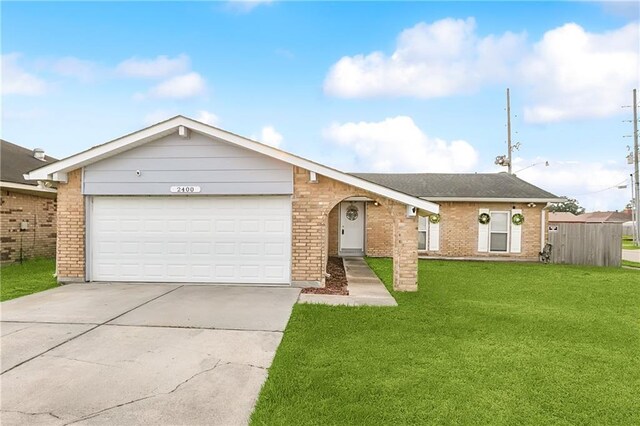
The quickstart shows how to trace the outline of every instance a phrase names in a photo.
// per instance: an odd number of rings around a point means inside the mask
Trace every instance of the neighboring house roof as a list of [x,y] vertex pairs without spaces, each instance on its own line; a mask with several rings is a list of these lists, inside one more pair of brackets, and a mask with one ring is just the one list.
[[229,132],[182,116],[177,116],[141,130],[103,144],[99,145],[49,165],[35,169],[25,175],[25,179],[34,180],[40,180],[67,181],[67,172],[102,160],[173,133],[191,130],[223,141],[305,169],[382,196],[433,213],[439,213],[439,206],[432,202],[424,200],[400,190],[388,187],[314,162],[278,149]]
[[570,212],[549,212],[548,219],[549,222],[561,223],[584,223],[585,219],[584,215],[575,215]]
[[584,213],[579,215],[575,215],[569,212],[549,212],[549,222],[578,223],[623,223],[631,220],[630,214],[623,212],[598,212]]
[[23,189],[32,191],[55,192],[55,189],[40,187],[37,181],[32,181],[25,179],[24,174],[37,167],[41,167],[45,164],[51,164],[58,160],[50,156],[45,156],[43,161],[35,158],[33,150],[20,146],[4,140],[0,139],[0,186],[15,189]]
[[489,201],[560,202],[566,200],[531,184],[511,174],[504,173],[468,173],[464,174],[438,173],[351,173],[353,175],[384,186],[418,197],[434,201]]

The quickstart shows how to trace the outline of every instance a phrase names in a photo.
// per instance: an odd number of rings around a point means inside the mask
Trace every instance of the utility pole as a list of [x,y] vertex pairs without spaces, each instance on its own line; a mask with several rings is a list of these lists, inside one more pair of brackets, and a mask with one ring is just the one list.
[[635,185],[635,199],[636,233],[636,240],[635,242],[636,246],[640,246],[640,181],[639,158],[638,132],[637,99],[637,89],[633,89],[633,102],[632,106],[633,110],[633,127],[634,151]]
[[[510,92],[509,88],[506,89],[507,109],[507,140],[508,148],[507,159],[508,173],[512,175],[512,156],[511,133],[511,126],[510,103]],[[637,173],[637,137],[636,139],[636,175]],[[634,91],[634,103],[635,101],[635,89]],[[637,174],[636,177],[637,180]]]

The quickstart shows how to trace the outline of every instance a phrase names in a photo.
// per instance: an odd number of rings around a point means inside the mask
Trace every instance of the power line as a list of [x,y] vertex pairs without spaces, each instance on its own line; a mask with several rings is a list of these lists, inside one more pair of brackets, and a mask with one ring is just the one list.
[[623,189],[618,187],[627,183],[627,179],[625,178],[624,180],[616,184],[606,188],[594,191],[587,192],[578,194],[572,194],[573,196],[577,196],[593,194],[603,192],[612,189],[616,188],[617,189]]

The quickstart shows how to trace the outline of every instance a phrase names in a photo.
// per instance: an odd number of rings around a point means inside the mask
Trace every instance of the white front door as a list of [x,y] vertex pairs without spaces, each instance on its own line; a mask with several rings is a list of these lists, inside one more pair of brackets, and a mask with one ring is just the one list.
[[289,284],[291,257],[291,200],[289,196],[217,196],[187,197],[183,196],[129,197],[98,196],[93,198],[90,220],[90,232],[91,250],[90,277],[92,281],[126,281],[149,282]]
[[342,253],[349,252],[360,252],[360,255],[364,250],[364,232],[365,210],[365,202],[352,202],[348,201],[341,203],[340,210],[340,250]]

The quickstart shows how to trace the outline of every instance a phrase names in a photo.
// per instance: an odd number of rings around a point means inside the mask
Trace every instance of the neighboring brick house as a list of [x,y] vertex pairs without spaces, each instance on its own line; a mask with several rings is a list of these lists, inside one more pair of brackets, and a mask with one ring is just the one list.
[[45,155],[41,149],[31,150],[0,139],[0,224],[1,228],[0,245],[0,262],[4,264],[36,257],[55,257],[56,249],[56,188],[47,187],[37,182],[25,180],[23,174],[41,166],[57,160]]
[[384,215],[385,227],[392,235],[386,242],[393,260],[393,285],[397,290],[417,290],[418,250],[418,213],[435,214],[439,208],[437,204],[391,189],[185,117],[178,116],[30,172],[28,177],[34,180],[54,182],[58,185],[58,231],[57,272],[59,281],[166,282],[319,286],[325,282],[329,239],[329,212],[344,200],[372,200]]
[[[546,207],[548,203],[560,202],[564,200],[511,174],[505,173],[475,173],[465,174],[419,173],[396,174],[356,173],[354,175],[390,188],[439,204],[440,215],[420,216],[418,229],[419,237],[418,248],[420,256],[452,258],[506,258],[526,260],[535,260],[546,241]],[[371,256],[390,256],[389,245],[391,230],[374,206],[367,205],[366,218],[366,238],[362,253]],[[340,231],[335,228],[329,232],[333,236],[332,253],[338,253]],[[330,216],[330,223],[338,225],[339,208]],[[487,214],[488,223],[480,223],[480,217]],[[525,220],[520,224],[513,218],[517,215]]]

